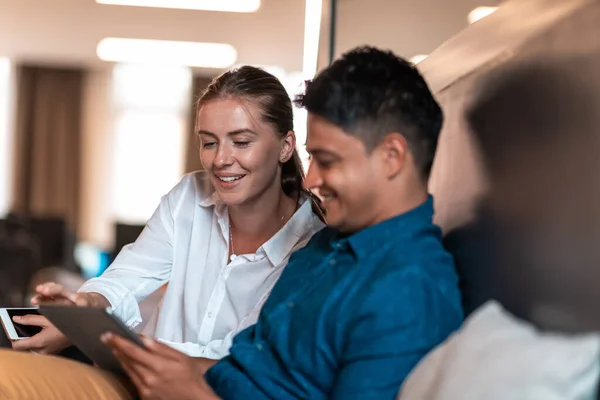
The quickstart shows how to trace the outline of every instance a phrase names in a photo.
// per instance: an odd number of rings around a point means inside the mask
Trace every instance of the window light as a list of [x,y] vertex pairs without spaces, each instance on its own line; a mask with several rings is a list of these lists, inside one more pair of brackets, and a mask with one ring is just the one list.
[[12,118],[10,118],[14,102],[13,91],[13,86],[14,72],[13,67],[9,59],[4,57],[0,57],[0,218],[9,210],[11,186],[11,148],[12,138],[10,125]]

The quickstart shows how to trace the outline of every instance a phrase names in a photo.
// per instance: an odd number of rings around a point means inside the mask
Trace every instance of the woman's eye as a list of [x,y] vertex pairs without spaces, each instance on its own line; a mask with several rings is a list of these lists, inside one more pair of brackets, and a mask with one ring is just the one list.
[[251,143],[248,141],[235,141],[234,144],[239,147],[246,147]]
[[202,145],[203,148],[212,148],[217,144],[214,142],[203,142]]

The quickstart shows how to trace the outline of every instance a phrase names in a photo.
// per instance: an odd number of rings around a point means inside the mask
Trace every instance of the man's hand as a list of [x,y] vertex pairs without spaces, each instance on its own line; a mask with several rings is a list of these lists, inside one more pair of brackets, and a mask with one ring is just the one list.
[[[71,343],[66,337],[43,316],[34,314],[21,317],[14,317],[13,322],[24,325],[37,326],[42,328],[41,332],[29,338],[12,342],[12,349],[22,351],[34,351],[40,354],[55,354],[67,348]],[[31,299],[31,303],[35,305],[46,304],[55,304],[71,306],[96,307],[107,307],[111,305],[105,297],[97,293],[75,293],[65,290],[62,285],[51,282],[36,286],[37,294]]]
[[215,363],[215,361],[201,358],[193,358],[146,337],[142,337],[146,350],[129,341],[107,332],[101,339],[110,347],[137,388],[140,395],[144,400],[165,400],[169,399],[192,400],[208,400],[219,399],[207,384],[203,376],[207,369]]

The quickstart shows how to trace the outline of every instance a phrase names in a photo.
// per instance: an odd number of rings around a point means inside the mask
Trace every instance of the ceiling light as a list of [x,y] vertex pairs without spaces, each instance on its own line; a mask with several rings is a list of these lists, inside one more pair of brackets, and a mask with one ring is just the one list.
[[231,12],[255,12],[260,8],[261,0],[96,0],[97,3],[102,4],[128,6],[151,7],[196,10]]
[[468,15],[468,20],[469,24],[472,24],[479,20],[480,20],[488,16],[496,11],[498,7],[485,7],[481,6],[483,7],[478,7],[472,10]]
[[427,55],[422,54],[418,54],[410,58],[409,61],[416,65],[422,61],[427,58]]
[[138,63],[176,65],[192,67],[213,68],[227,68],[234,64],[237,58],[236,48],[228,44],[174,41],[116,38],[104,38],[99,43],[96,50],[99,58],[105,61],[129,63]]

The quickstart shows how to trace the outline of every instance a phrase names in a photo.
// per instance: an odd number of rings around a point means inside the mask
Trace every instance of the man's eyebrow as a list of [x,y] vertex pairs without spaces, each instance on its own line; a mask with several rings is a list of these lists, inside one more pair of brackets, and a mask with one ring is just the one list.
[[323,149],[311,149],[307,148],[307,151],[311,157],[314,156],[329,156],[339,158],[339,156],[337,153]]

